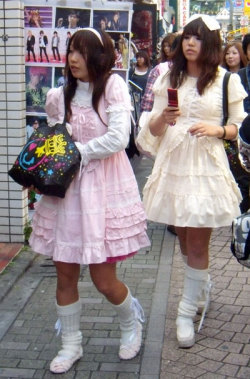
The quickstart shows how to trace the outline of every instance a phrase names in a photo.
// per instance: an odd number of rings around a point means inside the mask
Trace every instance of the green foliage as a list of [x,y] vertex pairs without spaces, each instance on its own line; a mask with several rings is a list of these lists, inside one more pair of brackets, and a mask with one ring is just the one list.
[[31,220],[27,220],[25,223],[24,230],[23,229],[25,240],[27,243],[29,239],[32,231]]

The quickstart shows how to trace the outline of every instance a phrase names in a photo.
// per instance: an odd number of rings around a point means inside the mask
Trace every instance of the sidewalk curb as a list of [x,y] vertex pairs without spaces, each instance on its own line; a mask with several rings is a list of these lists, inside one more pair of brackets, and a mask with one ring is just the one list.
[[31,250],[29,246],[23,246],[19,251],[15,257],[0,275],[1,280],[0,281],[0,304],[8,294],[15,284],[22,276],[27,270],[31,266],[32,262],[36,259],[38,255]]
[[172,263],[173,259],[175,240],[176,237],[167,231],[166,227],[160,254],[160,258],[158,271],[156,281],[155,291],[153,295],[150,316],[149,318],[147,334],[145,340],[145,345],[143,353],[140,374],[140,379],[146,379],[159,378],[161,369],[161,358],[164,340],[166,316],[171,274]]

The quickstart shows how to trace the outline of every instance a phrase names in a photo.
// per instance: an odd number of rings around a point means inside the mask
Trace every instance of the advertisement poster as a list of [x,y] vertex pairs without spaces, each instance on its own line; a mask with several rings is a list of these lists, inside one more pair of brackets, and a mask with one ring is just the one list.
[[109,33],[114,44],[116,56],[116,60],[114,68],[114,72],[118,73],[126,82],[130,61],[129,49],[132,12],[133,4],[112,4],[95,1],[91,3],[86,1],[44,1],[38,0],[30,1],[26,0],[24,4],[25,70],[26,78],[26,113],[27,137],[30,135],[33,129],[38,127],[40,123],[46,121],[45,104],[47,92],[53,87],[58,87],[64,84],[64,69],[65,65],[67,48],[70,37],[78,30],[85,27],[93,27],[99,30],[104,30]]
[[157,37],[156,39],[157,33],[156,31],[157,27],[157,8],[156,4],[134,4],[133,9],[134,9],[132,25],[132,40],[136,46],[138,50],[146,50],[150,56],[156,51]]

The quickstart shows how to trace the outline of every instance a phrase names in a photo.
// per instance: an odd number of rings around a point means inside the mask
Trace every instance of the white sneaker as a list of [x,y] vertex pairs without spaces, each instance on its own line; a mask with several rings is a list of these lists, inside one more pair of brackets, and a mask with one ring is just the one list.
[[195,342],[195,339],[194,326],[192,318],[188,317],[178,316],[176,320],[177,330],[177,339],[180,347],[184,348],[188,348],[193,346]]

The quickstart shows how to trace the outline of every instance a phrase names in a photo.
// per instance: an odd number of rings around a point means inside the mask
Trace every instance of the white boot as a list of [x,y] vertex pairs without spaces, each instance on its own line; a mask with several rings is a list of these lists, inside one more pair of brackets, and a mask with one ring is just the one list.
[[54,373],[64,373],[68,371],[77,360],[81,358],[83,354],[82,345],[82,334],[80,330],[80,326],[81,304],[79,300],[72,304],[65,306],[60,306],[56,304],[57,311],[59,319],[58,320],[55,327],[58,329],[58,335],[62,330],[62,349],[58,352],[57,356],[53,359],[50,365],[50,371]]
[[176,320],[177,330],[177,338],[180,346],[185,348],[193,346],[195,342],[195,335],[194,330],[193,319],[198,309],[198,301],[201,295],[202,290],[206,286],[208,279],[208,270],[200,270],[194,269],[189,266],[186,266],[184,282],[184,286],[182,298],[179,304],[178,311],[178,315]]
[[140,350],[141,345],[142,341],[142,327],[141,322],[144,322],[144,313],[142,308],[137,299],[132,297],[129,288],[128,293],[126,298],[121,304],[113,306],[117,313],[120,324],[121,335],[120,344],[119,355],[120,359],[127,360],[134,358]]

